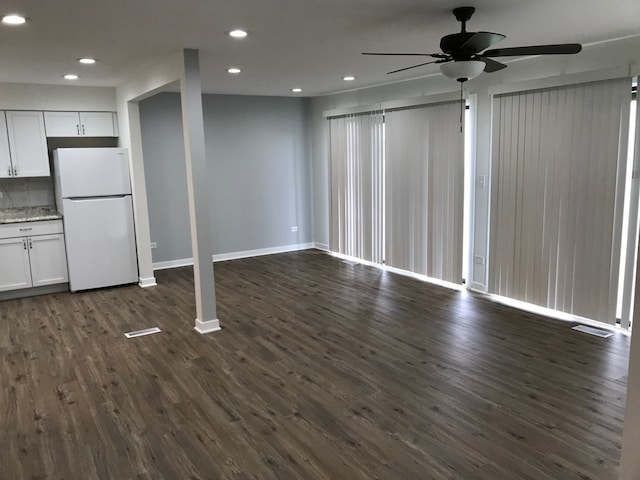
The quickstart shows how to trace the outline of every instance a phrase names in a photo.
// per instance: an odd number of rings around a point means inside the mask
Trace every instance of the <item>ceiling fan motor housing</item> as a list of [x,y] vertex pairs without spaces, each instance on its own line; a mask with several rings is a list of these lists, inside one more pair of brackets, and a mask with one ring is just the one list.
[[441,50],[445,53],[453,56],[454,60],[464,60],[468,59],[474,54],[478,53],[476,48],[472,45],[469,46],[472,48],[465,48],[465,44],[469,45],[468,42],[475,34],[475,32],[459,32],[461,33],[450,34],[441,38],[440,45]]

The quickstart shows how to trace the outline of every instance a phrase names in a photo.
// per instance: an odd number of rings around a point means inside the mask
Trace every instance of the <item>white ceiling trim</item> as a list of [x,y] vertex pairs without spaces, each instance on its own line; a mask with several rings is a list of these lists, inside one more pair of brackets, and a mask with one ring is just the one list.
[[569,85],[622,78],[634,76],[631,65],[617,67],[563,75],[510,83],[489,87],[488,92],[491,95],[498,95],[538,89],[551,88]]

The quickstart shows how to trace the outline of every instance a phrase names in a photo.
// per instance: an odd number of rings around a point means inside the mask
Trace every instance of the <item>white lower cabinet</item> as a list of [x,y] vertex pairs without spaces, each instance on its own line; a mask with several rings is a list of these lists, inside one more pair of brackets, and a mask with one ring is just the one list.
[[[6,291],[64,283],[68,281],[67,267],[64,238],[63,233],[49,233],[57,230],[62,231],[61,221],[39,222],[15,224],[10,227],[0,228],[0,281],[0,291]],[[13,236],[18,232],[28,232],[30,236]],[[11,234],[11,238],[3,238]]]
[[29,252],[32,284],[33,287],[43,286],[67,282],[68,280],[64,238],[63,234],[54,234],[28,237]]
[[28,288],[32,286],[30,263],[26,238],[11,238],[7,239],[0,239],[0,264],[2,267],[0,270],[0,291]]

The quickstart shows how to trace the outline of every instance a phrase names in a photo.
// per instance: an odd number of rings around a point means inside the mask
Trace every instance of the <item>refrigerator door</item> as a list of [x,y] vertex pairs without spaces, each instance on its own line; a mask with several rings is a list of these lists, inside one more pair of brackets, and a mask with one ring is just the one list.
[[129,194],[131,190],[129,174],[129,164],[127,150],[122,148],[62,148],[54,150],[54,169],[56,180],[57,196],[64,198],[71,198],[94,197]]
[[111,197],[84,199],[64,199],[64,223],[70,287],[71,291],[90,289],[136,282],[138,276],[131,197],[126,195],[119,197]]

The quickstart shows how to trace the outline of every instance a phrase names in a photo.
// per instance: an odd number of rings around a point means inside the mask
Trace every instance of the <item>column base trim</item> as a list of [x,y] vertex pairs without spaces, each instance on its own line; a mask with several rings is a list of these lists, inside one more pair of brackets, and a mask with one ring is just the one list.
[[205,321],[201,321],[196,319],[194,328],[198,333],[203,334],[216,332],[221,330],[218,319],[216,319]]
[[153,286],[157,286],[155,275],[151,277],[148,277],[144,278],[140,277],[138,285],[143,288],[151,287]]

